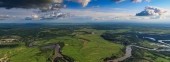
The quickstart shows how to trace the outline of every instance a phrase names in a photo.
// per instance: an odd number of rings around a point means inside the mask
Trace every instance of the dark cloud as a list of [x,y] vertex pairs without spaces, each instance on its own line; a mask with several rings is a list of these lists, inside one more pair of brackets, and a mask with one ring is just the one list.
[[144,11],[140,11],[142,12],[136,14],[136,16],[160,16],[167,12],[167,11],[161,8],[149,6],[145,7]]
[[74,2],[81,3],[83,7],[86,7],[91,0],[0,0],[0,7],[11,8],[34,8],[41,7],[45,7],[45,8],[49,6],[49,3],[54,2],[59,2],[72,1]]
[[0,7],[11,8],[15,8],[13,7],[20,8],[27,8],[38,7],[42,7],[40,6],[45,5],[51,2],[53,0],[0,0]]

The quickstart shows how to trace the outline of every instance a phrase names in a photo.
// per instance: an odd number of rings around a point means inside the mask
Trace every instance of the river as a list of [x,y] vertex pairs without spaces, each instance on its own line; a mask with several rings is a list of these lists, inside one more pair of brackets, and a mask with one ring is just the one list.
[[109,60],[106,62],[119,62],[124,60],[132,56],[131,50],[132,51],[131,45],[128,46],[126,46],[126,50],[125,53],[126,51],[125,55],[119,58],[113,60]]

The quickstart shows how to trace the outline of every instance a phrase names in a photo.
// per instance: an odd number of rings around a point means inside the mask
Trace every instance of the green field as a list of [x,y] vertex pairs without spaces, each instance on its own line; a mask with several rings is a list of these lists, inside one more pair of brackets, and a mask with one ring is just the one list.
[[0,51],[1,52],[0,55],[1,59],[6,57],[9,59],[6,59],[12,62],[46,62],[47,58],[46,60],[47,57],[43,55],[37,55],[42,52],[37,48],[35,47],[36,48],[31,48],[23,46],[18,46],[20,47],[12,48],[1,48]]
[[[102,31],[93,30],[92,32],[95,32],[95,34],[81,34],[75,31],[73,34],[77,36],[66,36],[58,37],[47,40],[39,40],[34,43],[34,44],[38,45],[34,47],[26,47],[23,45],[21,45],[15,48],[2,48],[0,51],[1,52],[0,54],[2,58],[3,58],[6,54],[10,61],[15,62],[44,62],[48,61],[48,57],[49,58],[52,56],[53,52],[52,50],[46,51],[45,52],[47,53],[42,53],[44,52],[40,51],[40,47],[44,45],[54,44],[55,43],[62,42],[64,43],[64,47],[62,49],[62,54],[72,58],[77,62],[101,62],[107,57],[116,56],[114,57],[119,57],[123,55],[123,50],[122,52],[123,46],[118,44],[117,44],[107,41],[100,37],[101,33],[105,31],[100,30]],[[82,33],[84,33],[83,31]]]

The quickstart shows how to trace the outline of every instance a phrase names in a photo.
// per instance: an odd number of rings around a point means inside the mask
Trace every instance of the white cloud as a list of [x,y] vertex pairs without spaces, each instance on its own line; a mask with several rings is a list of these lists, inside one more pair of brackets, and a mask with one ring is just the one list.
[[86,7],[91,0],[82,0],[82,2],[81,2],[83,7]]
[[89,10],[81,10],[67,9],[66,13],[67,12],[69,12],[72,16],[69,18],[76,18],[74,17],[79,18],[89,18],[93,20],[108,20],[121,19],[126,19],[134,14],[128,13],[112,12],[114,11],[110,12],[99,11]]
[[136,14],[136,16],[160,16],[168,12],[164,9],[156,7],[148,6],[146,7],[145,8],[145,9],[139,13]]
[[67,0],[70,1],[76,2],[82,4],[83,7],[86,7],[89,3],[91,0]]
[[[103,11],[91,10],[93,9],[89,10],[79,10],[71,9],[67,9],[66,12],[69,12],[71,15],[70,19],[71,18],[78,18],[81,19],[79,18],[90,20],[88,19],[92,20],[101,21],[106,21],[121,20],[162,20],[169,19],[170,17],[170,15],[155,16],[135,16],[135,13],[133,13],[123,12],[125,9],[122,11],[121,12],[122,9],[118,9],[116,8],[117,11],[120,10],[120,12],[117,12],[113,9],[112,8],[113,11],[108,10],[110,11]],[[128,11],[127,8],[126,10]]]
[[28,9],[14,8],[10,9],[0,8],[0,15],[3,16],[7,16],[8,15],[10,20],[11,17],[11,19],[15,18],[16,19],[23,19],[28,16],[30,16],[35,13],[31,11],[34,11],[38,9]]

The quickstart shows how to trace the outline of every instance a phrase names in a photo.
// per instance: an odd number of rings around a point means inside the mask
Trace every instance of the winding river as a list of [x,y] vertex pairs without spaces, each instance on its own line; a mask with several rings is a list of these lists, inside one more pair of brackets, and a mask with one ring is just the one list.
[[126,49],[125,53],[126,51],[125,55],[119,58],[111,60],[106,61],[109,62],[120,62],[132,56],[132,47],[134,47],[147,50],[154,51],[159,51],[157,52],[164,51],[170,51],[170,48],[169,50],[159,49],[151,49],[139,46],[133,45],[128,45],[127,47],[126,45]]
[[130,45],[128,46],[126,46],[126,50],[125,53],[126,51],[125,55],[119,58],[113,60],[109,60],[106,62],[119,62],[124,60],[132,56],[132,52],[131,54],[132,48],[131,47],[133,46]]

